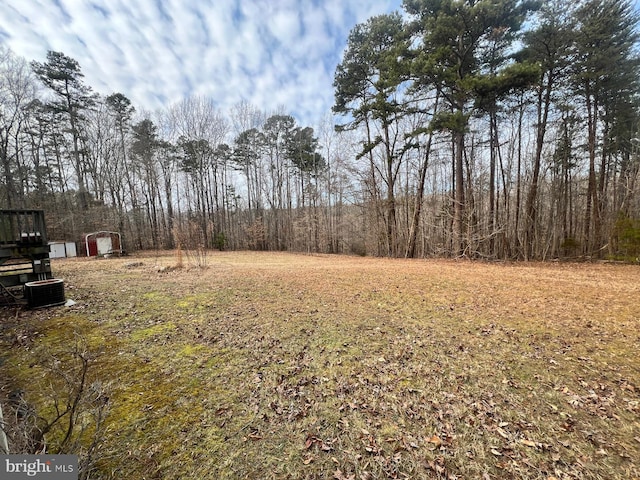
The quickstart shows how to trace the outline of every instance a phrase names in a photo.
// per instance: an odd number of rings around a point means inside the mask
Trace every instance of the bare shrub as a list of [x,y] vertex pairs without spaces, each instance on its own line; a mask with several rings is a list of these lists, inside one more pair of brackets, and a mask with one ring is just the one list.
[[262,250],[266,249],[266,231],[262,217],[259,217],[248,227],[246,231],[249,241],[249,245],[251,249],[256,250]]
[[184,265],[183,262],[183,254],[182,247],[180,243],[178,243],[176,249],[176,255],[175,253],[176,259],[176,265],[175,265],[177,269],[182,269]]
[[173,230],[174,238],[178,247],[179,251],[183,251],[190,265],[200,268],[207,268],[207,257],[206,232],[200,223],[193,220],[187,221],[176,225]]
[[9,394],[3,427],[8,439],[8,448],[11,454],[37,454],[41,453],[78,455],[79,463],[79,480],[88,480],[95,468],[100,446],[106,433],[105,423],[109,410],[108,386],[99,380],[89,381],[89,367],[96,358],[87,350],[84,339],[76,335],[74,346],[68,351],[58,355],[48,355],[41,366],[49,383],[47,390],[38,402],[38,408],[29,398],[30,394],[20,389],[13,391]]

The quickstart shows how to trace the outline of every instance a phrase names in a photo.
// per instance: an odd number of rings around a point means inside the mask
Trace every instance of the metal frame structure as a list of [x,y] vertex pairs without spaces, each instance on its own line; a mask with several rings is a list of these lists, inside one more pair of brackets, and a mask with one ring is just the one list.
[[[123,255],[122,244],[122,238],[120,232],[106,231],[99,231],[86,234],[83,237],[83,245],[87,257],[106,255]],[[101,252],[98,244],[99,240],[105,238],[110,239],[111,247],[108,251]],[[117,239],[117,246],[114,247],[113,243],[114,239]]]
[[28,282],[46,280],[53,278],[51,271],[48,242],[44,214],[44,210],[0,210],[0,286],[5,288],[23,285]]

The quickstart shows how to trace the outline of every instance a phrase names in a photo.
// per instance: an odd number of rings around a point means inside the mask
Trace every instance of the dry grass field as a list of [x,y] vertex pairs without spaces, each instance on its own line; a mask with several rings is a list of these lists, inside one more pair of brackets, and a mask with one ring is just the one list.
[[[48,358],[62,359],[76,339],[81,338],[91,353],[90,381],[101,381],[108,394],[109,416],[99,449],[97,478],[122,479],[546,479],[640,479],[640,267],[603,264],[494,264],[437,260],[400,260],[266,253],[210,252],[207,269],[178,268],[175,253],[108,259],[53,260],[54,275],[65,280],[66,295],[77,304],[37,311],[1,309],[2,396],[19,387],[37,411],[50,414],[56,386],[45,367]],[[48,441],[54,446],[58,434],[52,432]]]

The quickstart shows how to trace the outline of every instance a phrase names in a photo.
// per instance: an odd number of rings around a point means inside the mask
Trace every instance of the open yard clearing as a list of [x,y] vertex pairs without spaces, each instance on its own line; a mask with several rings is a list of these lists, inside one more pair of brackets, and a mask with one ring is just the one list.
[[[54,275],[65,280],[66,295],[77,302],[74,306],[32,311],[0,309],[2,399],[5,407],[10,390],[22,389],[27,400],[42,416],[51,411],[55,392],[46,362],[53,357],[61,359],[81,337],[92,357],[88,376],[103,383],[110,412],[99,448],[95,478],[132,479],[496,479],[640,479],[640,267],[608,264],[494,264],[437,260],[402,260],[246,252],[209,252],[207,269],[177,268],[174,252],[103,260],[85,259],[53,260]],[[47,441],[55,446],[57,432],[52,432]]]

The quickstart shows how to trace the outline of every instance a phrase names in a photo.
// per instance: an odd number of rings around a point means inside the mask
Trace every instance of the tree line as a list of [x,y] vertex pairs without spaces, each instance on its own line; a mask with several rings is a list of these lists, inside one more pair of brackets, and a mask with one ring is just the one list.
[[637,14],[629,0],[546,1],[492,0],[404,0],[403,11],[373,17],[353,28],[334,78],[335,100],[333,112],[313,127],[300,125],[284,108],[269,114],[243,101],[224,113],[208,97],[191,97],[153,113],[139,112],[121,92],[102,97],[85,84],[79,63],[60,52],[49,52],[45,62],[28,62],[5,49],[0,54],[0,206],[45,208],[51,237],[75,240],[83,233],[104,229],[121,231],[127,249],[191,247],[280,250],[406,257],[444,256],[497,259],[607,258],[634,259],[640,254],[640,119]]

